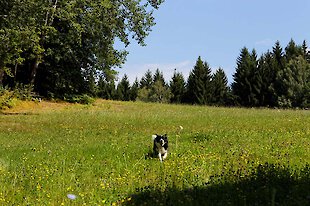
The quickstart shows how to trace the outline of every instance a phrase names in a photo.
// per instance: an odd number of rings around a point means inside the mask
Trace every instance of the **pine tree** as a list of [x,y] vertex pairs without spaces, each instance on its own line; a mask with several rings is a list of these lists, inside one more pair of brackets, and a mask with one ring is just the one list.
[[285,49],[285,54],[287,63],[288,62],[292,59],[297,58],[299,55],[303,55],[302,47],[298,46],[292,38]]
[[157,68],[153,77],[153,83],[157,82],[157,81],[161,83],[162,85],[166,85],[164,77],[162,72],[158,69]]
[[145,87],[146,89],[150,89],[153,83],[153,79],[152,72],[148,69],[140,81],[140,88],[144,88]]
[[115,99],[116,95],[115,82],[114,78],[108,78],[108,75],[104,76],[100,75],[98,83],[97,96],[104,99]]
[[256,58],[257,58],[255,50],[254,49],[251,55],[248,50],[245,46],[241,51],[241,53],[237,60],[237,66],[235,74],[233,75],[234,81],[232,85],[232,90],[234,95],[237,96],[237,100],[241,105],[246,106],[253,106],[257,103],[257,99],[254,92],[254,73],[256,72],[257,68],[257,62]]
[[268,51],[268,52],[264,54],[259,58],[258,63],[258,77],[256,77],[260,83],[260,92],[257,96],[259,102],[257,106],[275,106],[274,103],[276,99],[277,98],[273,96],[273,93],[271,87],[274,80],[274,76],[273,66],[274,60],[271,52]]
[[199,56],[195,66],[194,67],[194,68],[190,73],[187,84],[187,93],[186,97],[188,102],[198,104],[207,104],[211,102],[211,70],[207,62],[202,61],[200,56]]
[[136,100],[138,96],[139,84],[138,79],[136,78],[132,86],[131,85],[130,94],[130,99],[131,101],[135,101]]
[[120,82],[117,87],[116,93],[117,95],[117,99],[120,100],[125,101],[129,101],[130,99],[130,84],[128,78],[129,77],[125,74]]
[[223,69],[222,68],[218,68],[212,77],[211,84],[212,82],[212,104],[219,105],[225,105],[227,102],[228,104],[228,92],[229,94],[228,80],[226,75]]
[[284,88],[282,86],[282,82],[278,75],[279,72],[284,70],[286,63],[285,55],[279,41],[277,41],[274,46],[271,54],[272,56],[272,61],[270,66],[269,73],[271,83],[268,89],[270,96],[270,106],[278,106],[278,96],[282,96],[284,92]]
[[185,81],[182,73],[180,73],[175,70],[171,81],[170,82],[171,98],[171,102],[176,103],[181,103],[183,100],[185,93]]
[[302,50],[304,59],[309,63],[310,63],[310,53],[309,49],[305,40],[304,39],[302,46]]

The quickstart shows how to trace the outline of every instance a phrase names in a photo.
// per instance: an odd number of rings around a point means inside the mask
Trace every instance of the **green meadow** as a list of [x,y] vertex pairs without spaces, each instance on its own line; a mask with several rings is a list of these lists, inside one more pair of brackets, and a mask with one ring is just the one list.
[[[0,115],[0,205],[310,205],[310,111],[304,110],[251,109],[144,103],[140,102],[122,102],[97,100],[93,105],[65,104],[44,102],[40,103],[20,103],[16,108],[4,111]],[[169,155],[162,164],[157,158],[152,156],[152,147],[151,134],[168,134],[169,142]]]

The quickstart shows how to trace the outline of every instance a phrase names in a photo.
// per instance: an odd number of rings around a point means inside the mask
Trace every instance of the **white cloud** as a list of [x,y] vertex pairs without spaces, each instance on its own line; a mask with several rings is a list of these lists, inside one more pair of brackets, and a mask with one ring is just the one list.
[[139,64],[132,64],[124,65],[123,68],[118,69],[116,70],[120,73],[119,74],[118,76],[120,80],[126,73],[131,83],[132,83],[137,77],[139,81],[144,75],[148,69],[152,71],[153,75],[155,73],[156,69],[158,69],[162,72],[163,72],[164,77],[167,82],[170,81],[173,75],[175,69],[179,72],[181,72],[184,76],[184,78],[188,78],[189,72],[193,69],[195,62],[187,61],[181,61],[183,62],[171,63],[159,63]]

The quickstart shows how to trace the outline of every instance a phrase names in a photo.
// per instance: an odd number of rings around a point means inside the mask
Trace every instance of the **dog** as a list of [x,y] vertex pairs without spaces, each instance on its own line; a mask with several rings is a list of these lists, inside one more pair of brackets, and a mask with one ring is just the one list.
[[161,162],[167,158],[168,152],[168,139],[167,134],[163,135],[159,135],[155,134],[157,135],[152,135],[152,139],[154,144],[153,147],[153,149],[154,155],[158,155],[160,162]]

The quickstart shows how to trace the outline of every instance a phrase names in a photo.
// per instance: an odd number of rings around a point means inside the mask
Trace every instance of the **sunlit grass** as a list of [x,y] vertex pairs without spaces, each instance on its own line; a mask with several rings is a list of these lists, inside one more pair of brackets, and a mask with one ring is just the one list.
[[[10,115],[0,115],[0,205],[112,205],[131,203],[136,194],[145,191],[164,191],[168,188],[175,188],[181,190],[204,186],[212,176],[228,171],[242,170],[246,173],[265,163],[285,165],[297,172],[310,162],[310,112],[302,110],[281,110],[226,108],[157,104],[134,102],[98,101],[93,105],[42,103],[25,103],[21,106],[7,111]],[[168,133],[170,148],[167,160],[162,164],[148,155],[152,148],[151,135],[155,133],[161,134]],[[181,132],[180,125],[184,128]]]

